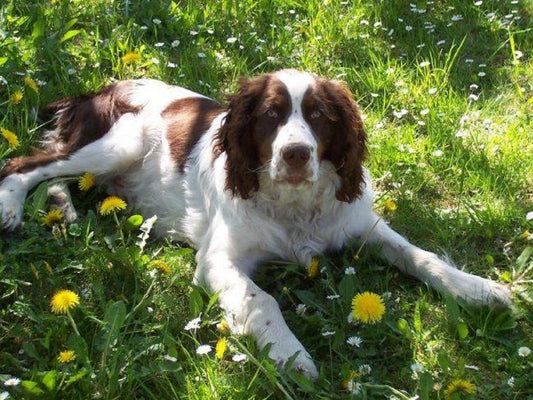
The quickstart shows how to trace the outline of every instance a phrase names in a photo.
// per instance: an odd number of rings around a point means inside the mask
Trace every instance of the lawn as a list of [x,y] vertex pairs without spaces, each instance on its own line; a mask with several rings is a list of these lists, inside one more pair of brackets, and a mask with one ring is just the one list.
[[[513,313],[474,309],[441,296],[378,258],[374,249],[353,245],[339,253],[320,256],[317,275],[303,267],[284,263],[265,265],[256,276],[257,282],[278,300],[288,324],[313,356],[321,375],[314,383],[291,371],[279,371],[250,338],[228,335],[215,296],[190,284],[195,265],[192,248],[152,238],[148,218],[129,208],[107,215],[100,214],[105,188],[78,189],[78,178],[71,179],[79,220],[69,224],[53,218],[45,202],[46,184],[36,188],[27,201],[22,229],[0,236],[0,398],[189,399],[380,399],[533,399],[533,333],[533,125],[532,0],[369,1],[297,0],[190,1],[4,0],[0,6],[0,165],[9,158],[29,153],[42,133],[37,111],[51,101],[95,90],[118,79],[152,77],[189,88],[223,101],[237,86],[239,78],[284,68],[296,68],[346,81],[363,110],[371,154],[366,163],[375,181],[376,209],[397,230],[422,247],[451,258],[458,267],[512,286],[515,302]],[[348,323],[353,296],[366,291],[380,294],[387,310],[376,324]],[[61,290],[71,290],[77,297],[53,298]],[[66,314],[59,306],[71,305]]]

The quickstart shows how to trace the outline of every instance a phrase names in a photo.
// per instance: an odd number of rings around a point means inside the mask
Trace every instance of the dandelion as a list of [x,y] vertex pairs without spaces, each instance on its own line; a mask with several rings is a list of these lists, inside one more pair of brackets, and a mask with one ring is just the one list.
[[27,86],[36,93],[40,92],[39,91],[37,84],[31,77],[27,76],[24,78],[24,82],[26,86]]
[[197,317],[190,321],[185,325],[184,330],[188,331],[193,330],[199,329],[200,327],[201,320],[200,317]]
[[167,275],[170,275],[172,272],[171,268],[168,265],[168,264],[161,260],[154,260],[150,263],[149,267],[153,269],[157,269],[161,271],[163,273]]
[[12,93],[10,97],[10,101],[15,105],[19,104],[23,97],[23,93],[20,90],[16,90],[16,91]]
[[60,363],[68,363],[74,361],[76,358],[75,352],[72,350],[64,350],[66,351],[61,351],[57,358]]
[[298,304],[295,310],[298,315],[302,315],[306,312],[307,308],[308,307],[304,304]]
[[5,386],[16,386],[20,384],[20,379],[18,378],[9,378],[11,379],[7,379],[4,383]]
[[344,271],[345,275],[355,275],[355,268],[352,266],[347,267]]
[[215,352],[216,358],[221,359],[223,358],[227,348],[227,344],[225,336],[217,341],[215,348]]
[[70,290],[58,290],[53,296],[50,303],[52,312],[58,314],[63,314],[67,313],[69,309],[76,307],[79,303],[79,296],[74,292]]
[[19,140],[15,133],[9,130],[4,128],[0,128],[0,132],[2,136],[6,139],[10,148],[13,149],[17,148],[19,145]]
[[352,301],[352,310],[351,314],[354,320],[358,320],[364,323],[375,323],[381,320],[383,315],[385,312],[385,306],[380,296],[374,293],[369,292],[365,292],[356,295]]
[[308,268],[307,273],[308,278],[314,279],[318,274],[319,272],[319,263],[318,259],[314,258],[313,258]]
[[363,341],[363,339],[357,336],[350,336],[346,341],[347,344],[351,346],[358,347],[358,349],[361,345]]
[[123,200],[116,196],[110,196],[103,200],[103,201],[100,208],[100,214],[103,215],[109,215],[110,213],[118,211],[123,210],[127,207],[127,203],[123,201]]
[[58,209],[51,209],[46,215],[41,218],[41,222],[42,224],[47,226],[51,226],[62,221],[63,217],[63,216],[62,212]]
[[228,335],[230,332],[230,330],[229,325],[225,319],[222,319],[216,326],[217,330],[222,334],[224,335]]
[[389,199],[386,199],[385,204],[385,211],[390,212],[394,211],[397,209],[397,205],[396,204],[393,200]]
[[129,51],[122,57],[122,61],[127,64],[134,63],[135,63],[141,60],[141,55],[133,51]]
[[78,186],[81,191],[85,192],[87,191],[95,185],[95,175],[89,172],[86,172],[84,175],[79,178],[78,182]]
[[531,350],[529,347],[523,346],[518,349],[518,355],[521,357],[527,357],[531,354]]
[[212,351],[212,347],[209,345],[200,345],[196,350],[196,354],[201,355],[205,355],[211,352]]
[[466,380],[460,379],[455,379],[447,386],[444,392],[444,396],[446,400],[454,398],[452,396],[457,393],[462,393],[473,394],[476,390],[476,386],[470,382]]
[[232,356],[232,360],[235,362],[242,362],[246,361],[247,357],[246,354],[238,353]]

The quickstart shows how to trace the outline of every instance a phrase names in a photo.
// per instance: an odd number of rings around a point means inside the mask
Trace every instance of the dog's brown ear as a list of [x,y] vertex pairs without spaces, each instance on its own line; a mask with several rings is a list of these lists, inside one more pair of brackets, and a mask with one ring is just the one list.
[[241,80],[239,89],[234,95],[230,96],[230,100],[227,114],[219,131],[215,137],[215,157],[225,151],[226,157],[226,163],[225,167],[227,172],[226,189],[230,190],[234,196],[238,196],[244,199],[250,198],[251,194],[259,189],[259,183],[257,170],[260,166],[259,161],[259,151],[253,137],[252,129],[255,123],[254,111],[269,79],[269,75],[265,75],[249,80]]
[[351,202],[359,198],[364,188],[363,163],[367,153],[366,142],[366,134],[363,127],[360,110],[351,93],[345,84],[337,81],[322,80],[320,84],[326,94],[329,106],[336,117],[333,122],[335,129],[335,138],[326,149],[324,157],[333,163],[341,180],[341,185],[336,194],[337,200],[345,202]]

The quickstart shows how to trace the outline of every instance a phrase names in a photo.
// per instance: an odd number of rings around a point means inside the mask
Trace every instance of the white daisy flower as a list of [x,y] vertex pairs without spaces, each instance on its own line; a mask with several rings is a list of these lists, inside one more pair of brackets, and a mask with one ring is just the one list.
[[355,273],[355,268],[352,266],[348,267],[344,270],[345,275],[354,275]]
[[530,348],[526,346],[523,346],[518,349],[518,354],[520,357],[524,357],[524,358],[530,355],[531,354],[531,350]]
[[304,304],[298,304],[295,310],[298,315],[302,315],[306,312],[307,306]]
[[360,382],[356,382],[352,379],[348,382],[347,387],[347,389],[350,393],[354,395],[358,395],[361,394],[362,389],[362,385]]
[[350,336],[346,341],[347,344],[351,346],[360,347],[360,346],[363,342],[363,339],[357,336]]
[[177,362],[177,358],[169,355],[167,353],[163,358],[168,361],[173,362]]
[[368,364],[361,364],[363,365],[359,366],[358,370],[361,375],[367,375],[371,373],[372,369],[370,365]]
[[200,317],[198,317],[190,321],[185,325],[184,330],[186,330],[186,331],[199,329],[200,327],[201,320]]
[[196,349],[196,353],[199,355],[205,355],[212,351],[212,347],[209,345],[201,345]]
[[11,379],[7,379],[4,383],[5,386],[16,386],[20,384],[20,379],[16,378],[9,378]]
[[416,362],[412,364],[411,363],[410,369],[411,367],[412,372],[416,373],[420,373],[424,371],[424,369],[423,365],[417,362]]
[[246,354],[238,353],[232,356],[232,360],[235,362],[242,362],[246,361],[247,357],[247,355]]

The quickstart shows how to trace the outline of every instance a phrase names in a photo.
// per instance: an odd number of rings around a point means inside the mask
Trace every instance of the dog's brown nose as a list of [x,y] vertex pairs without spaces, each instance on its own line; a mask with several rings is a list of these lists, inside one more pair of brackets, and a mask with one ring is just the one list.
[[296,144],[294,145],[287,145],[282,148],[282,158],[285,163],[289,166],[295,168],[299,168],[305,165],[309,161],[311,154],[311,149],[308,145]]

